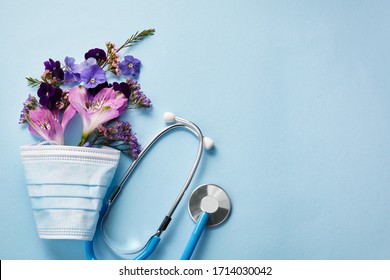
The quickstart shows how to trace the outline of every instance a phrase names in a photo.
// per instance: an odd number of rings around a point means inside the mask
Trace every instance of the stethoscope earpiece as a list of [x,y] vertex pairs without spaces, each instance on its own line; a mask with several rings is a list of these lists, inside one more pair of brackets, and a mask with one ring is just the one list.
[[163,118],[164,122],[168,123],[172,123],[176,121],[176,119],[175,121],[176,115],[173,113],[169,112],[165,112],[163,116]]
[[203,137],[203,143],[204,147],[206,150],[210,150],[210,149],[214,148],[215,144],[214,140],[208,137]]

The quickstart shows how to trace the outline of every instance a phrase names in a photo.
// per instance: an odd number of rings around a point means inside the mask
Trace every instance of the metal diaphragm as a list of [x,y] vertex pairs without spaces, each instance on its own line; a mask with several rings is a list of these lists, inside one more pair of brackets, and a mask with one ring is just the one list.
[[210,227],[212,226],[216,226],[224,222],[229,215],[231,208],[230,198],[224,190],[220,187],[216,185],[212,184],[205,184],[196,188],[192,193],[189,200],[188,206],[188,210],[190,215],[192,219],[196,222],[199,216],[203,212],[207,212],[209,215],[209,217],[206,225]]

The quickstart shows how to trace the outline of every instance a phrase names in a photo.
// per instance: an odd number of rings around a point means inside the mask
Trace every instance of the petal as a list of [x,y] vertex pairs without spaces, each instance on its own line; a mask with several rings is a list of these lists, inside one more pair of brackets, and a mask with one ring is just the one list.
[[45,70],[50,70],[51,69],[49,61],[46,61],[44,62]]
[[66,56],[64,61],[66,65],[72,68],[73,64],[74,66],[75,60],[75,59],[71,57]]
[[79,64],[74,65],[73,70],[76,73],[80,73],[84,70],[89,68],[93,65],[97,65],[97,63],[96,59],[91,57]]
[[80,113],[80,115],[85,114],[86,110],[86,105],[89,99],[87,90],[83,87],[82,86],[78,86],[71,89],[70,90],[68,95],[68,99],[70,103],[76,111]]
[[61,124],[64,130],[65,130],[66,127],[68,123],[74,116],[76,112],[76,111],[72,105],[69,105],[66,110],[65,110],[63,115]]
[[81,81],[85,83],[88,83],[93,76],[92,69],[88,68],[83,70],[82,71],[80,75]]
[[68,72],[69,71],[64,71],[64,79],[65,83],[73,83],[75,80],[72,73]]
[[133,62],[134,58],[132,55],[127,55],[129,56],[125,56],[124,59],[126,62],[131,62],[129,63]]
[[106,103],[106,105],[109,105],[111,109],[117,109],[124,105],[122,104],[127,102],[127,100],[123,94],[119,93],[119,95],[112,87],[110,88],[105,88],[100,91],[94,98],[94,102],[99,100]]
[[29,121],[28,124],[28,128],[30,132],[34,135],[38,137],[42,137],[41,136]]
[[123,75],[127,76],[131,74],[131,70],[128,66],[128,63],[126,61],[122,61],[119,65],[119,69],[121,70],[122,75]]
[[85,67],[88,68],[94,65],[97,65],[97,60],[95,58],[91,57],[89,58],[85,61],[84,62]]
[[103,70],[101,71],[103,72],[96,73],[95,76],[96,83],[99,84],[106,82],[107,80],[106,76]]

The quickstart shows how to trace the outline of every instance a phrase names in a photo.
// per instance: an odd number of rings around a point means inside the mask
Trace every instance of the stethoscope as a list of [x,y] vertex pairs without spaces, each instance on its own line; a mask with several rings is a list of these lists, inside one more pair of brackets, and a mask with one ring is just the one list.
[[[144,147],[136,159],[131,164],[126,171],[119,183],[110,196],[106,204],[102,206],[100,213],[100,224],[103,225],[104,221],[108,215],[112,207],[114,202],[122,190],[125,183],[139,162],[148,151],[163,135],[172,130],[178,128],[186,128],[199,138],[197,154],[194,163],[186,180],[179,194],[166,215],[155,233],[149,239],[142,249],[137,252],[139,254],[133,259],[140,260],[147,259],[154,251],[158,245],[161,239],[161,235],[167,228],[171,220],[174,212],[181,201],[190,184],[197,169],[202,155],[203,149],[209,150],[214,147],[214,141],[208,137],[204,137],[202,132],[197,125],[190,121],[177,117],[174,113],[166,112],[163,118],[165,122],[171,124],[158,132]],[[188,209],[191,217],[196,223],[195,227],[180,259],[190,259],[203,232],[206,226],[215,226],[221,224],[228,216],[230,212],[231,206],[230,200],[226,192],[218,186],[213,184],[204,184],[195,189],[192,193],[189,200]],[[85,248],[86,258],[92,260],[97,260],[94,250],[93,241],[85,241]],[[105,237],[105,240],[109,247],[118,253],[122,253],[120,249],[114,248]]]

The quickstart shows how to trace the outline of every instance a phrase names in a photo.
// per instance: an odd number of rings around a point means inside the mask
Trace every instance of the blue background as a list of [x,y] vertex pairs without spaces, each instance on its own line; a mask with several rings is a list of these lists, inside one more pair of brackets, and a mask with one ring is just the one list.
[[[223,187],[230,195],[233,206],[232,214],[224,225],[206,231],[194,255],[195,259],[390,259],[390,78],[390,1],[205,1],[99,1],[48,1],[44,0],[28,1],[2,0],[0,9],[2,74],[0,78],[2,155],[0,170],[0,259],[84,259],[83,242],[38,239],[19,156],[19,146],[37,141],[26,128],[18,125],[19,113],[28,94],[36,91],[27,87],[25,76],[39,77],[43,70],[43,62],[49,58],[61,60],[66,56],[72,56],[81,61],[85,52],[91,48],[100,47],[108,40],[120,45],[137,30],[156,28],[156,34],[123,54],[133,54],[143,62],[140,80],[143,91],[152,99],[154,106],[151,110],[129,112],[126,117],[133,125],[141,143],[145,144],[157,131],[165,126],[160,117],[167,110],[194,121],[216,142],[216,150],[204,154],[199,171],[192,182],[191,189],[202,183],[214,183]],[[148,228],[155,230],[176,196],[194,159],[197,141],[191,134],[181,131],[164,138],[139,167],[120,197],[108,221],[110,234],[122,246]],[[162,259],[178,259],[194,224],[187,214],[187,193],[153,258]],[[119,259],[104,243],[98,230],[96,252],[101,259]],[[130,161],[123,157],[113,183],[117,182]],[[80,121],[75,118],[69,126],[80,129]],[[71,143],[79,136],[75,133],[66,139]],[[135,216],[145,221],[134,224]]]

